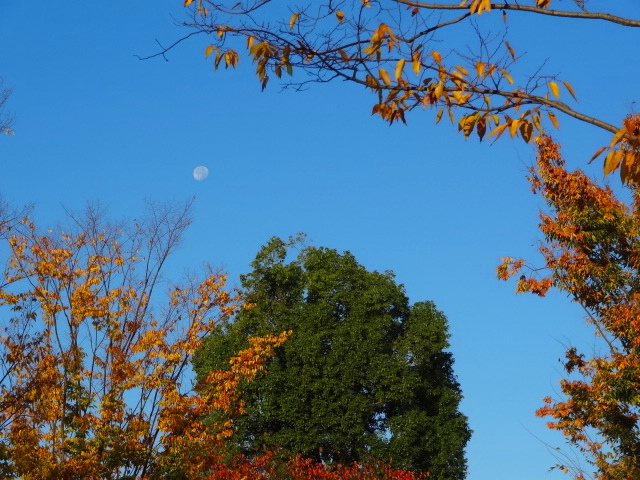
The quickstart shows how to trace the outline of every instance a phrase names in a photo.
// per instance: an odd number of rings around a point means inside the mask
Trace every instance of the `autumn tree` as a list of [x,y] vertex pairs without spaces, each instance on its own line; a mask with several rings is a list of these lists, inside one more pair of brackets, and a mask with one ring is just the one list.
[[298,454],[324,464],[366,464],[376,458],[389,463],[391,467],[430,474],[437,479],[464,479],[466,468],[464,449],[470,435],[466,417],[458,409],[462,394],[453,372],[453,359],[448,347],[447,318],[430,302],[420,302],[410,305],[403,288],[395,282],[392,274],[367,271],[351,254],[324,248],[304,247],[295,259],[288,260],[301,243],[273,238],[256,255],[251,272],[241,277],[244,298],[251,306],[226,319],[206,339],[193,361],[198,377],[206,376],[209,371],[223,369],[233,352],[246,347],[249,338],[291,330],[293,334],[267,363],[268,375],[261,375],[243,387],[247,413],[236,420],[237,431],[227,444],[229,451],[258,456],[264,448],[281,447],[286,455]]
[[[199,279],[193,276],[180,283],[169,283],[162,271],[189,223],[189,203],[182,205],[152,204],[145,219],[132,223],[109,223],[100,209],[91,207],[82,215],[72,215],[69,228],[40,231],[29,217],[17,222],[5,207],[0,223],[2,238],[7,241],[5,267],[0,280],[0,311],[3,319],[0,340],[0,474],[1,478],[39,479],[81,478],[108,479],[200,478],[214,467],[216,450],[231,432],[233,417],[243,411],[238,385],[259,373],[265,360],[289,333],[250,339],[246,347],[232,355],[224,371],[209,373],[193,391],[189,370],[189,359],[216,323],[236,312],[239,299],[224,289],[225,276],[208,267]],[[212,410],[225,412],[227,419],[217,424],[201,423]]]
[[[544,199],[548,207],[541,215],[541,228],[545,239],[540,248],[544,261],[542,267],[509,258],[498,268],[498,277],[506,279],[513,275],[520,275],[517,290],[544,296],[550,288],[556,288],[566,293],[585,310],[588,322],[601,340],[597,348],[581,351],[574,347],[567,348],[564,366],[567,377],[560,382],[562,395],[558,398],[547,397],[537,415],[548,418],[550,427],[559,431],[584,454],[595,472],[592,478],[599,480],[632,480],[640,477],[640,195],[636,187],[632,189],[629,204],[619,200],[610,188],[600,186],[582,171],[567,171],[558,145],[547,135],[536,139],[538,150],[537,164],[531,171],[530,179],[533,191]],[[558,466],[564,471],[571,472],[576,480],[590,478],[589,473],[575,463],[565,462]],[[640,127],[640,116],[633,116],[626,119],[630,129]]]
[[[312,82],[345,81],[359,85],[375,94],[372,112],[389,122],[405,121],[408,111],[426,108],[434,111],[436,123],[444,116],[449,118],[466,138],[474,132],[481,138],[497,138],[507,132],[528,142],[549,127],[558,127],[561,114],[611,132],[613,141],[598,152],[611,153],[610,164],[617,160],[616,169],[624,163],[634,166],[622,174],[624,181],[640,178],[636,156],[620,148],[621,135],[627,139],[625,146],[635,153],[640,145],[636,134],[627,132],[618,121],[603,121],[603,112],[582,112],[575,103],[576,93],[567,79],[545,70],[542,65],[515,66],[522,52],[537,50],[536,35],[524,45],[513,43],[506,29],[512,16],[550,17],[567,22],[582,22],[590,27],[605,23],[622,28],[640,28],[640,20],[614,14],[616,2],[596,0],[527,0],[520,2],[494,2],[490,0],[436,1],[400,0],[349,0],[310,2],[275,2],[263,0],[216,2],[209,0],[184,0],[188,15],[183,23],[190,33],[169,47],[150,57],[162,55],[186,38],[202,35],[208,38],[201,46],[216,69],[221,66],[235,68],[244,56],[255,64],[257,77],[263,89],[274,79],[281,79],[286,86],[300,87]],[[495,23],[505,23],[504,35],[494,35]],[[479,22],[480,17],[495,19],[493,23]],[[579,55],[579,41],[573,45]]]

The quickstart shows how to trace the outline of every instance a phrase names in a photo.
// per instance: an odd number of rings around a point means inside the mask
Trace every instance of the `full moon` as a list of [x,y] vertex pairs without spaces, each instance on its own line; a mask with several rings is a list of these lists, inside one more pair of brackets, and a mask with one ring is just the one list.
[[203,166],[199,166],[194,169],[193,174],[194,179],[198,181],[204,180],[208,177],[209,171],[207,167]]

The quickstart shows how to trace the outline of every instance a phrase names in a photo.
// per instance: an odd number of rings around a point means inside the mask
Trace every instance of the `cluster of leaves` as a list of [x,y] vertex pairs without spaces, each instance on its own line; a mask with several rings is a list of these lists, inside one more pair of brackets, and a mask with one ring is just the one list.
[[368,272],[351,254],[323,248],[305,247],[294,260],[287,262],[291,249],[299,247],[300,239],[286,241],[274,237],[261,249],[252,265],[253,271],[242,277],[243,295],[253,308],[242,310],[208,337],[194,358],[194,367],[199,376],[205,378],[209,371],[223,369],[235,351],[245,347],[250,338],[290,330],[294,333],[268,362],[268,373],[243,386],[247,412],[236,421],[237,432],[225,446],[230,453],[260,455],[265,447],[269,449],[281,448],[280,458],[291,458],[298,454],[323,464],[368,464],[372,459],[385,459],[392,467],[417,472],[430,472],[435,478],[455,480],[464,478],[466,471],[464,448],[470,436],[466,418],[458,409],[462,395],[453,371],[453,359],[448,347],[447,318],[430,302],[418,302],[411,306],[402,287],[395,283],[392,273]]
[[[500,38],[491,37],[474,19],[482,15],[501,15],[504,23],[508,24],[508,14],[553,16],[560,19],[593,20],[612,23],[624,27],[639,27],[640,20],[587,10],[586,1],[576,0],[565,10],[551,9],[551,0],[530,0],[529,4],[492,2],[488,0],[462,0],[458,5],[444,2],[425,2],[414,0],[345,0],[278,6],[267,0],[256,0],[222,3],[205,0],[185,0],[184,5],[190,9],[191,19],[183,24],[193,32],[212,35],[216,40],[204,49],[207,57],[215,53],[214,66],[237,67],[243,48],[255,64],[257,76],[264,90],[271,77],[293,76],[296,71],[307,73],[306,79],[289,80],[289,85],[300,86],[310,81],[323,82],[338,79],[356,83],[374,92],[378,99],[371,110],[388,122],[406,121],[406,112],[418,108],[434,108],[436,123],[446,114],[464,136],[468,137],[475,131],[479,139],[492,137],[496,139],[506,132],[527,142],[543,132],[544,122],[559,128],[558,111],[616,134],[620,128],[578,111],[560,99],[563,89],[575,100],[576,96],[572,86],[553,75],[543,75],[538,68],[520,80],[511,72],[518,56],[505,35]],[[614,165],[635,164],[639,144],[633,128],[624,133],[634,153],[616,154],[609,158],[605,168],[610,172]],[[469,38],[469,33],[479,40],[476,47],[460,45],[460,38]],[[453,29],[469,26],[465,34]],[[618,134],[612,142],[612,148],[620,139]],[[465,47],[470,53],[458,53]]]
[[[583,307],[596,331],[603,341],[604,353],[595,353],[589,358],[572,347],[567,350],[565,368],[569,378],[561,380],[562,399],[547,398],[538,415],[551,418],[550,427],[561,431],[570,442],[586,454],[596,471],[596,480],[633,479],[640,477],[640,300],[640,194],[634,189],[630,205],[618,200],[611,189],[599,186],[582,171],[567,172],[557,144],[547,136],[537,138],[538,152],[537,167],[532,169],[530,179],[534,192],[542,196],[550,208],[549,212],[541,214],[541,228],[546,240],[540,248],[548,275],[540,278],[536,272],[519,277],[518,291],[528,291],[543,296],[552,286],[568,293],[572,299]],[[522,271],[526,266],[525,261],[508,258],[498,269],[498,277],[505,279]],[[576,480],[586,479],[586,474],[576,465],[562,464],[561,469],[574,472]]]
[[365,465],[356,464],[328,466],[318,462],[298,456],[288,461],[284,462],[278,459],[274,452],[269,452],[261,456],[253,457],[238,455],[229,460],[223,460],[222,457],[217,457],[217,463],[213,463],[207,475],[200,477],[206,480],[268,480],[272,479],[285,480],[419,480],[430,478],[427,474],[414,473],[402,470],[396,470],[386,465],[380,463]]
[[[147,219],[130,228],[105,222],[100,211],[91,207],[84,216],[73,216],[72,234],[57,230],[43,233],[27,218],[18,221],[5,210],[0,218],[0,235],[6,242],[6,267],[0,280],[0,308],[3,318],[0,345],[0,473],[3,478],[40,479],[77,478],[154,478],[178,471],[193,479],[206,471],[206,454],[231,434],[231,419],[243,411],[238,384],[254,377],[263,367],[264,361],[289,333],[256,339],[231,359],[231,369],[212,373],[199,384],[195,395],[183,384],[190,357],[219,320],[236,312],[239,299],[224,289],[225,276],[208,269],[203,280],[191,278],[183,285],[171,286],[163,308],[158,312],[161,270],[189,222],[188,207],[154,205]],[[230,420],[216,425],[204,424],[203,419],[212,409],[225,411]]]

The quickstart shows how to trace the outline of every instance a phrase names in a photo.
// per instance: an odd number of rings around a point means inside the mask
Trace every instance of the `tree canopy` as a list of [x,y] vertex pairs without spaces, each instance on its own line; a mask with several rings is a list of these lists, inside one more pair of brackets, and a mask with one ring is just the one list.
[[470,436],[466,418],[458,409],[462,394],[453,372],[453,359],[448,347],[447,318],[430,302],[420,302],[410,305],[401,285],[396,284],[392,274],[367,271],[349,252],[341,253],[329,248],[303,247],[295,259],[287,261],[298,242],[273,238],[260,250],[252,264],[252,271],[241,277],[244,297],[250,306],[216,328],[193,358],[199,378],[213,370],[224,368],[233,352],[244,347],[249,337],[292,331],[291,336],[266,365],[270,372],[243,386],[246,414],[237,419],[235,435],[228,444],[231,450],[256,455],[265,447],[282,447],[287,454],[301,454],[321,462],[338,463],[365,462],[373,458],[388,462],[394,467],[429,473],[439,479],[462,479],[466,470],[464,448]]
[[567,377],[561,380],[561,398],[546,397],[537,415],[550,418],[549,427],[560,431],[571,445],[578,447],[594,470],[594,475],[568,455],[558,466],[564,471],[573,473],[575,479],[620,480],[640,478],[640,310],[640,194],[635,190],[629,204],[618,199],[611,189],[599,186],[582,171],[567,171],[559,146],[549,136],[537,138],[538,152],[537,166],[531,168],[530,180],[533,190],[545,200],[549,209],[541,214],[541,227],[545,240],[539,248],[544,260],[543,268],[508,257],[498,269],[498,277],[504,279],[521,273],[517,288],[519,292],[530,292],[543,297],[551,287],[565,292],[582,307],[601,341],[588,352],[582,352],[572,345],[567,348],[564,365]]
[[[288,333],[251,339],[246,348],[234,353],[226,370],[210,372],[193,392],[186,373],[190,358],[205,335],[220,318],[234,313],[239,299],[224,289],[225,276],[208,268],[201,280],[193,277],[172,285],[165,293],[161,287],[163,267],[189,224],[190,203],[183,205],[152,204],[147,216],[134,224],[109,222],[99,208],[91,207],[84,214],[72,215],[70,228],[42,231],[27,217],[0,201],[0,238],[7,243],[2,250],[4,268],[0,281],[0,478],[34,479],[87,478],[98,479],[201,478],[217,466],[218,447],[230,433],[232,419],[242,411],[237,384],[258,374],[274,347],[284,342]],[[212,410],[226,412],[230,419],[223,423],[205,425],[201,420]]]

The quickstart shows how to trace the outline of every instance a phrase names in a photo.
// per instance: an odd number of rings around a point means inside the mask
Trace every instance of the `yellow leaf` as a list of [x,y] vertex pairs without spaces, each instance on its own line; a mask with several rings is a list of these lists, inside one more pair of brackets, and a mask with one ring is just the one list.
[[398,81],[402,77],[403,71],[405,64],[405,59],[399,59],[396,65],[395,72],[395,80]]
[[339,23],[342,23],[344,19],[345,15],[342,11],[337,11],[335,14],[337,19]]
[[371,6],[370,4],[370,0],[361,0],[363,5],[366,7],[370,7]]
[[478,113],[468,116],[463,116],[460,120],[458,130],[462,130],[465,138],[468,138],[475,126],[480,113]]
[[444,90],[444,85],[443,81],[440,81],[437,85],[434,90],[434,93],[436,100],[440,98],[441,97]]
[[186,7],[190,5],[194,0],[184,0],[184,5],[182,6]]
[[553,125],[556,129],[559,129],[559,124],[556,116],[554,113],[549,111],[550,112],[547,112],[549,118]]
[[295,12],[291,17],[289,23],[289,28],[292,29],[295,25],[301,12]]
[[488,136],[488,138],[489,138],[495,135],[495,140],[497,140],[508,127],[509,125],[505,123],[505,124],[497,126],[497,127],[492,130]]
[[392,85],[391,84],[391,81],[388,73],[384,68],[380,68],[379,71],[379,75],[381,80],[388,86]]
[[510,136],[513,138],[516,134],[521,120],[514,120],[510,123],[509,130]]
[[564,86],[575,100],[578,101],[574,91],[572,87],[568,82],[564,81],[563,82]]
[[415,50],[412,55],[412,68],[415,74],[419,75],[421,68],[421,53],[419,50]]
[[456,69],[464,76],[468,76],[468,71],[465,67],[458,65],[459,66],[455,66],[455,70]]
[[439,123],[442,117],[444,109],[442,108],[440,108],[437,113],[436,115],[436,119],[435,120],[436,124]]
[[613,148],[616,144],[618,144],[627,132],[627,131],[626,127],[622,127],[614,136],[609,146],[609,148]]
[[556,82],[552,81],[551,80],[548,84],[549,87],[552,93],[556,98],[560,98],[560,92],[559,87]]
[[209,57],[213,51],[214,48],[213,45],[208,45],[205,49],[205,57]]
[[604,175],[605,177],[611,173],[619,168],[621,159],[624,152],[620,151],[611,151],[606,155],[604,163]]
[[608,148],[605,146],[603,146],[595,152],[595,153],[588,162],[588,164],[592,162]]
[[538,115],[537,114],[533,114],[535,115],[532,115],[532,120],[535,127],[539,132],[542,132],[542,128],[540,123],[540,119]]
[[491,10],[491,0],[481,0],[480,4],[477,12],[479,16],[483,11],[487,11],[487,12]]
[[247,48],[249,49],[253,44],[255,40],[255,37],[251,36],[248,36],[247,39]]
[[431,54],[436,63],[440,64],[442,62],[442,58],[439,52],[435,51],[432,51]]
[[513,85],[514,83],[513,79],[511,76],[504,68],[499,68],[500,71],[509,84]]
[[476,73],[478,77],[482,77],[485,70],[485,63],[483,62],[477,62],[476,65]]

